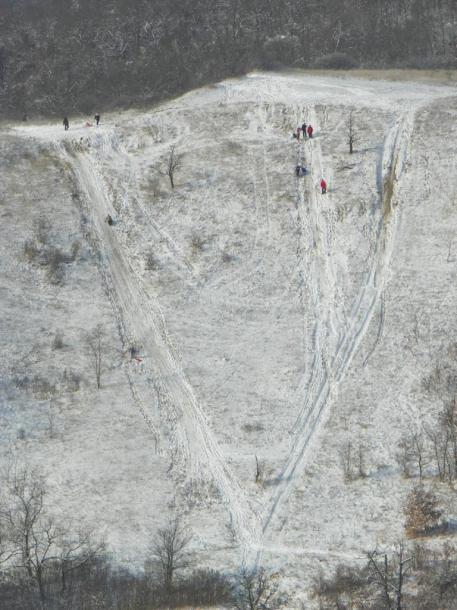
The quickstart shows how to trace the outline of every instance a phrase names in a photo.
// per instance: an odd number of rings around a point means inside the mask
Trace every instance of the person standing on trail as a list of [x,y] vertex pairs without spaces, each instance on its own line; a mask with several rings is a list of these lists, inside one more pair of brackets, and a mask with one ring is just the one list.
[[94,117],[96,122],[97,127],[98,126],[100,121],[100,117],[101,118],[99,113],[96,113]]
[[308,125],[307,129],[308,137],[311,139],[313,136],[313,127],[310,125]]
[[307,124],[304,122],[302,125],[301,129],[303,134],[303,138],[306,138],[307,128]]
[[296,136],[298,142],[300,140],[300,136],[301,128],[299,127],[297,127],[296,132]]
[[63,123],[65,131],[67,131],[69,128],[69,121],[67,117],[65,116],[63,120]]
[[320,184],[321,190],[321,194],[323,195],[327,193],[327,184],[324,178],[322,178]]

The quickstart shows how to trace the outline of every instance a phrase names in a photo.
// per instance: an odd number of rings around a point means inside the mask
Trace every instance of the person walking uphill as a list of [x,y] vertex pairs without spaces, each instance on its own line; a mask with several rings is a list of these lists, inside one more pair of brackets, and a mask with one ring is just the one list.
[[327,193],[327,184],[324,178],[322,178],[320,184],[322,196],[323,195]]
[[308,137],[311,139],[313,136],[313,131],[314,131],[312,126],[310,125],[308,125],[307,129]]
[[94,117],[97,126],[99,125],[100,119],[101,118],[99,113],[96,113]]
[[67,117],[65,116],[63,120],[63,123],[65,131],[67,131],[69,128],[69,121]]
[[301,129],[302,129],[303,137],[304,138],[306,138],[307,130],[307,124],[305,123],[303,123]]

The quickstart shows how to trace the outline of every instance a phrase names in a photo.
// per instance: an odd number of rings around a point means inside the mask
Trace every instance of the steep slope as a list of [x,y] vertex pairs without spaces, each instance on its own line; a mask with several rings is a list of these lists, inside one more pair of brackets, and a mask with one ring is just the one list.
[[[401,505],[406,488],[399,475],[390,438],[394,429],[396,442],[407,424],[397,412],[398,401],[389,385],[394,361],[399,366],[398,327],[391,310],[409,310],[405,295],[400,302],[390,288],[400,270],[404,241],[415,242],[407,216],[411,204],[424,198],[423,168],[418,131],[423,116],[437,108],[454,108],[451,89],[420,85],[257,74],[198,91],[146,113],[128,112],[103,119],[99,128],[72,126],[69,132],[47,125],[14,128],[11,138],[53,158],[82,213],[87,240],[94,252],[124,350],[122,369],[130,409],[147,432],[139,453],[154,454],[162,466],[144,468],[138,457],[120,449],[121,458],[142,470],[142,487],[156,487],[155,502],[181,514],[198,535],[195,546],[212,565],[237,564],[240,560],[269,562],[284,567],[313,565],[314,559],[359,558],[367,546],[393,540],[401,530]],[[347,437],[357,444],[361,436],[373,453],[364,482],[345,483],[338,455]],[[144,556],[147,540],[136,535],[128,545],[129,519],[122,516],[124,535],[118,540],[113,520],[107,523],[118,557]],[[361,510],[373,515],[384,502],[387,484],[396,490],[382,529],[380,512],[356,532],[350,505],[357,499]],[[163,172],[171,146],[182,158],[172,190]],[[356,153],[350,157],[346,148],[348,112],[353,111],[358,136]],[[304,119],[315,126],[315,138],[297,143],[290,134]],[[401,390],[404,402],[427,369],[425,360],[416,371],[410,362],[408,387]],[[308,175],[297,180],[293,171],[298,160],[308,167]],[[41,455],[43,439],[27,447],[29,456]],[[328,180],[329,193],[323,197],[318,190],[321,176]],[[141,508],[131,501],[136,523],[142,520]],[[105,220],[108,214],[116,221],[111,227]],[[109,490],[102,502],[112,502]],[[129,357],[133,346],[138,359]]]

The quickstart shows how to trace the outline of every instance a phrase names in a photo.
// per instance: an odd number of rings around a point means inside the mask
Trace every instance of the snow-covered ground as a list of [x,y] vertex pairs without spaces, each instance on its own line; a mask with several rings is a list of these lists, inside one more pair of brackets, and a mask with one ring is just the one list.
[[[291,589],[300,589],[324,562],[359,559],[367,548],[391,543],[403,535],[402,503],[411,483],[402,479],[396,459],[400,437],[434,413],[421,394],[420,383],[455,335],[456,255],[452,250],[457,220],[455,171],[457,98],[454,88],[421,84],[258,73],[199,90],[147,112],[130,111],[104,117],[99,128],[72,122],[67,133],[61,125],[26,125],[2,130],[1,258],[2,444],[49,471],[54,495],[65,512],[77,512],[104,529],[116,560],[141,564],[156,527],[176,510],[195,533],[193,545],[202,565],[234,568],[242,561],[261,561],[285,574]],[[51,282],[44,269],[26,259],[23,245],[41,216],[51,221],[49,241],[69,252],[74,241],[81,244],[59,287]],[[108,336],[102,389],[97,391],[84,333],[102,323]],[[347,441],[363,445],[368,477],[345,483],[339,452]],[[173,191],[163,173],[171,146],[182,159]],[[290,135],[303,121],[314,124],[314,139],[298,143]],[[347,123],[351,111],[356,133],[355,155],[348,154]],[[309,175],[297,179],[293,171],[298,160],[305,163]],[[53,349],[53,336],[63,331],[63,348]],[[129,358],[128,348],[136,345],[141,361]],[[323,197],[318,186],[324,176],[330,191]],[[256,456],[262,476],[256,483]],[[116,221],[112,227],[105,220],[109,213]],[[457,510],[450,498],[448,512]]]

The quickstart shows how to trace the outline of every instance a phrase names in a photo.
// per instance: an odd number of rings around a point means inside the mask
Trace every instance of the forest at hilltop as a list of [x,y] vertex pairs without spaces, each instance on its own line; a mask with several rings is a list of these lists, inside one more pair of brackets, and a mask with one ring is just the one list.
[[403,67],[424,68],[455,67],[457,60],[457,6],[454,0],[173,0],[103,0],[0,0],[0,115],[20,118],[24,115],[58,115],[149,103],[168,98],[201,85],[258,68],[269,69],[287,66],[300,68]]

